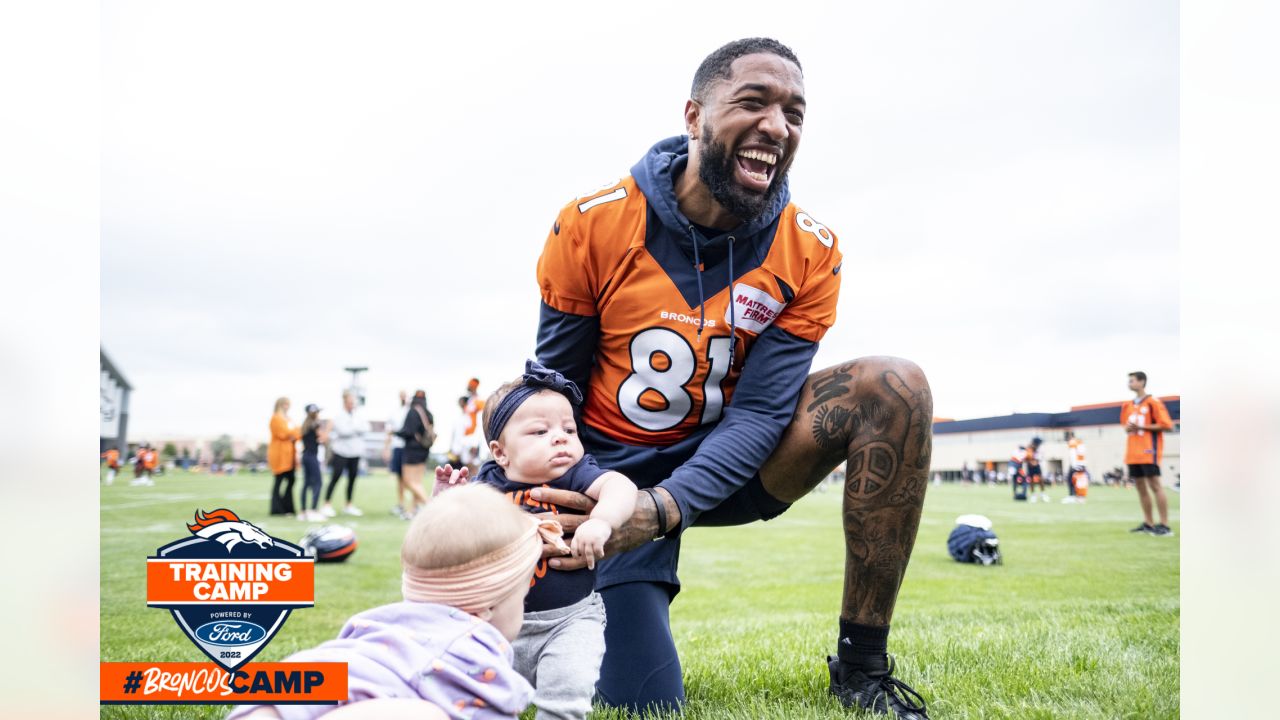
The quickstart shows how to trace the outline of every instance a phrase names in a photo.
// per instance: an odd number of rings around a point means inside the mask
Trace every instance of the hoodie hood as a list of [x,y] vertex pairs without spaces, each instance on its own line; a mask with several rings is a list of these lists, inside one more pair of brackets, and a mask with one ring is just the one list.
[[[631,171],[633,176],[651,207],[685,254],[692,257],[694,253],[694,241],[689,230],[691,223],[679,210],[674,191],[674,179],[688,167],[689,139],[686,134],[662,140],[652,146]],[[783,177],[783,185],[772,205],[754,220],[706,239],[699,246],[702,252],[722,248],[727,242],[727,236],[734,235],[740,241],[752,239],[761,231],[771,226],[791,200],[787,180]]]
[[[736,281],[735,262],[735,244],[740,259],[758,255],[757,250],[773,241],[771,229],[790,200],[786,177],[771,206],[753,220],[709,238],[703,238],[691,221],[680,212],[674,192],[674,179],[687,168],[689,153],[689,137],[682,135],[657,142],[632,169],[632,175],[654,213],[666,230],[666,235],[693,265],[699,318],[697,337],[700,343],[706,319],[706,289],[704,285],[703,258],[717,258],[722,254],[727,255],[728,285]],[[733,367],[737,337],[735,307],[731,301],[729,307],[730,338],[729,367]]]

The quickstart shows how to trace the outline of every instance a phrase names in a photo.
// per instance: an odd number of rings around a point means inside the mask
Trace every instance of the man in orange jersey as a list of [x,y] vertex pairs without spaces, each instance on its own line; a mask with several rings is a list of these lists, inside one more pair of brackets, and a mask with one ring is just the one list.
[[135,461],[133,470],[134,476],[130,483],[131,486],[151,486],[155,484],[152,478],[155,462],[152,458],[152,450],[148,442],[142,442],[135,454]]
[[105,459],[107,468],[105,478],[105,484],[109,485],[113,484],[114,479],[120,467],[120,454],[118,448],[110,448],[100,455]]
[[1040,448],[1043,440],[1038,436],[1032,438],[1031,443],[1024,448],[1024,481],[1030,484],[1030,491],[1028,499],[1031,502],[1051,502],[1044,488],[1044,481],[1041,463]]
[[[542,299],[537,355],[541,362],[577,383],[586,396],[579,426],[583,443],[603,467],[623,472],[640,487],[635,515],[611,537],[595,583],[608,608],[607,648],[597,692],[604,704],[632,709],[680,707],[685,701],[681,670],[669,623],[669,604],[680,588],[676,570],[681,533],[691,526],[737,525],[777,517],[846,461],[844,505],[845,578],[835,657],[828,657],[829,689],[843,704],[914,720],[928,717],[922,697],[894,675],[887,649],[890,619],[915,540],[931,455],[932,399],[923,371],[910,361],[886,357],[860,358],[809,374],[820,341],[835,320],[843,260],[835,232],[792,203],[786,176],[798,150],[806,109],[802,68],[792,50],[769,38],[750,38],[729,43],[709,55],[696,71],[684,113],[686,135],[659,141],[633,166],[631,175],[580,196],[560,210],[536,268]],[[531,494],[559,505],[588,510],[589,500],[565,491],[537,487]],[[569,568],[579,561],[560,557],[551,566]],[[572,516],[557,516],[571,530]]]
[[478,388],[481,381],[473,376],[467,383],[465,396],[466,402],[463,408],[465,423],[459,455],[461,462],[466,465],[473,476],[477,474],[480,465],[481,447],[485,445],[482,431],[479,426],[479,417],[485,406],[485,400],[479,397]]
[[1008,473],[1014,500],[1021,501],[1027,501],[1027,490],[1026,471],[1024,465],[1026,450],[1026,445],[1018,445],[1016,450],[1012,453],[1008,462]]
[[[1128,375],[1128,387],[1135,395],[1134,399],[1123,404],[1121,408],[1120,419],[1128,434],[1125,459],[1129,473],[1137,488],[1145,522],[1131,530],[1158,536],[1172,536],[1173,532],[1168,526],[1168,502],[1160,477],[1160,466],[1164,443],[1163,433],[1173,429],[1173,422],[1164,404],[1146,392],[1146,372],[1136,371]],[[1158,510],[1160,523],[1152,525],[1152,495]]]
[[1067,483],[1069,494],[1062,502],[1066,503],[1077,502],[1084,503],[1087,496],[1087,490],[1090,477],[1086,465],[1086,450],[1083,441],[1072,431],[1066,431],[1068,443],[1068,463],[1069,467]]

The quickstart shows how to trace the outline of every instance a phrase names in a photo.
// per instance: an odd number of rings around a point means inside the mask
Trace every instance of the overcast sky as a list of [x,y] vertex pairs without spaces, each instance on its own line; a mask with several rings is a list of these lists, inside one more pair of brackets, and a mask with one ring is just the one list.
[[682,112],[693,71],[707,53],[738,36],[770,35],[793,47],[804,66],[809,113],[791,180],[795,203],[838,233],[845,260],[839,318],[821,345],[817,367],[868,354],[895,354],[918,361],[932,381],[937,415],[956,418],[1067,409],[1070,405],[1123,399],[1127,371],[1145,369],[1157,394],[1180,393],[1178,278],[1178,12],[1176,2],[611,3],[471,4],[446,11],[423,2],[116,2],[103,5],[102,344],[134,386],[129,433],[133,439],[226,433],[262,437],[276,396],[292,397],[295,421],[308,401],[336,410],[347,364],[368,365],[369,410],[378,419],[391,410],[396,389],[424,387],[447,438],[456,398],[470,375],[483,378],[482,392],[518,372],[533,351],[539,300],[533,268],[557,209],[580,193],[626,174],[653,141],[682,132]]

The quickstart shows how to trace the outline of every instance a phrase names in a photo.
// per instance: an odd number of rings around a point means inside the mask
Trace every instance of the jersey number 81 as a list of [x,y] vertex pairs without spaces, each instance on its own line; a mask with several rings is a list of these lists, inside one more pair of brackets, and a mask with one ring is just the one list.
[[[697,372],[697,360],[694,349],[682,335],[667,328],[656,327],[644,330],[634,336],[630,344],[630,358],[632,371],[619,386],[617,396],[618,406],[624,417],[637,426],[650,431],[668,430],[680,425],[694,408],[694,395],[686,388]],[[728,336],[709,337],[705,355],[708,368],[701,388],[702,404],[699,423],[703,424],[718,421],[723,411],[724,395],[721,384],[728,372],[732,339]],[[647,406],[641,403],[641,397],[646,396],[651,399]]]

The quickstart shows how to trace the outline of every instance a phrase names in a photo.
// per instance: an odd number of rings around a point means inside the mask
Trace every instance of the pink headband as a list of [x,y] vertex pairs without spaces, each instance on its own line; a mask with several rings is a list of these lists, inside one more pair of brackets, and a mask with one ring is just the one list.
[[442,568],[428,569],[405,567],[402,574],[402,593],[405,600],[449,605],[476,615],[488,610],[520,581],[526,580],[541,556],[544,543],[552,544],[567,554],[569,550],[562,539],[563,529],[555,520],[539,521],[530,516],[530,524],[527,530],[509,544],[462,564]]

